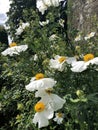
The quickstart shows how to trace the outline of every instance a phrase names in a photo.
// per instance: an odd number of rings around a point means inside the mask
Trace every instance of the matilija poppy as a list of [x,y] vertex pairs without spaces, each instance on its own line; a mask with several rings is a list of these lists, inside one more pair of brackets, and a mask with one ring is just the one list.
[[50,59],[49,66],[50,64],[50,68],[53,68],[58,70],[59,71],[63,71],[65,66],[65,63],[69,64],[73,64],[71,63],[76,61],[76,58],[74,57],[68,57],[56,55],[54,58],[55,59]]
[[95,32],[92,32],[88,34],[83,38],[86,40],[87,40],[95,36]]
[[60,2],[65,0],[37,0],[36,5],[40,13],[41,11],[42,15],[43,15],[46,10],[51,6],[58,7]]
[[38,122],[38,127],[40,128],[45,127],[49,125],[49,119],[53,118],[54,114],[54,110],[53,109],[48,102],[45,101],[45,102],[42,100],[40,100],[35,106],[34,108],[36,112],[33,119],[33,123],[36,125]]
[[19,55],[20,53],[21,52],[26,51],[28,49],[28,45],[22,45],[16,46],[18,45],[14,42],[12,42],[12,43],[8,45],[11,47],[9,47],[5,50],[2,52],[1,53],[2,55],[7,56],[8,55],[13,56],[14,54]]
[[44,87],[44,89],[40,89],[35,93],[35,97],[41,97],[42,100],[49,103],[54,110],[55,111],[56,111],[62,108],[65,103],[65,100],[60,97],[57,95],[52,93],[52,88],[45,89]]
[[31,91],[40,90],[38,89],[43,89],[52,88],[56,83],[56,81],[54,79],[50,78],[44,78],[44,75],[41,73],[39,73],[35,75],[36,76],[32,78],[29,84],[25,86],[27,90]]
[[85,61],[77,61],[73,63],[72,62],[72,66],[71,70],[74,72],[81,72],[87,69],[90,64],[93,65],[93,64],[98,65],[98,57],[94,58],[94,55],[92,54],[86,54],[85,56],[84,54],[83,60]]

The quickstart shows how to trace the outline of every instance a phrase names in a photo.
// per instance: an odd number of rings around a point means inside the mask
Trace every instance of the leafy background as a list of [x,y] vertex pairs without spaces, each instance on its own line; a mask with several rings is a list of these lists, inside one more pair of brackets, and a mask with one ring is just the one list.
[[[8,18],[7,25],[11,26],[7,31],[13,38],[13,40],[19,45],[23,44],[27,44],[29,47],[27,51],[23,52],[19,55],[14,55],[13,57],[7,56],[6,57],[0,54],[0,72],[1,70],[0,81],[1,84],[0,89],[0,118],[1,116],[0,125],[0,130],[38,130],[38,127],[33,124],[32,120],[35,113],[34,109],[34,105],[38,99],[35,99],[33,92],[30,92],[25,89],[25,85],[27,85],[32,77],[37,73],[41,72],[45,74],[45,77],[50,77],[56,79],[57,83],[54,89],[54,92],[66,100],[64,107],[60,111],[64,113],[64,119],[61,125],[56,124],[54,121],[50,120],[49,126],[45,128],[40,128],[43,130],[93,130],[98,130],[98,76],[97,66],[91,66],[85,71],[81,73],[75,73],[70,70],[70,66],[66,64],[66,66],[63,72],[60,72],[49,67],[49,59],[53,58],[56,54],[64,56],[77,56],[80,60],[82,54],[93,53],[98,58],[98,33],[92,38],[86,41],[83,39],[81,41],[77,42],[74,41],[75,37],[80,33],[83,37],[86,35],[83,31],[82,33],[72,27],[70,21],[65,21],[67,20],[65,15],[71,16],[71,9],[69,4],[67,8],[62,9],[61,6],[55,8],[51,6],[46,12],[44,16],[41,15],[36,8],[35,0],[27,0],[29,1],[21,0],[13,0],[11,6],[10,10],[8,13],[9,20]],[[22,34],[18,36],[15,35],[16,30],[19,26],[21,22],[29,22],[30,26],[24,30]],[[6,41],[1,41],[0,46],[0,53],[8,47]],[[40,26],[39,21],[44,18],[45,19],[49,19],[49,23],[45,26]],[[59,37],[54,41],[50,41],[49,38],[52,34],[55,34]],[[63,18],[65,26],[63,28],[58,22],[60,18]],[[35,53],[39,57],[35,62],[34,58]],[[96,19],[94,19],[94,24],[95,22],[97,29],[98,27]],[[0,37],[4,32],[0,29]],[[7,36],[3,36],[5,40]],[[77,90],[80,92],[77,95]]]

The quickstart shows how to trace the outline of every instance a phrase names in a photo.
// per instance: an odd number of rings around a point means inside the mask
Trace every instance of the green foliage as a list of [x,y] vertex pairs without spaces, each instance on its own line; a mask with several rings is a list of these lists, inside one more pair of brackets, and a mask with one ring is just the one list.
[[[56,55],[67,56],[71,57],[77,54],[78,60],[82,59],[81,54],[91,53],[95,54],[95,57],[98,57],[98,40],[97,38],[98,34],[96,33],[95,37],[90,38],[86,41],[83,39],[78,42],[75,42],[74,39],[76,37],[76,33],[72,30],[73,34],[71,38],[74,40],[68,43],[65,35],[66,30],[60,26],[59,22],[55,21],[58,16],[60,9],[59,7],[56,8],[50,7],[47,14],[46,18],[49,19],[49,24],[42,27],[39,23],[40,19],[38,13],[38,11],[33,8],[28,9],[34,5],[29,4],[30,0],[27,3],[30,5],[28,6],[24,5],[25,1],[14,1],[11,5],[10,11],[14,10],[13,11],[12,15],[9,11],[9,20],[8,22],[11,27],[11,30],[14,37],[13,37],[19,45],[23,44],[27,44],[28,48],[26,52],[21,52],[20,55],[11,56],[13,57],[0,55],[0,68],[1,72],[0,79],[1,84],[0,89],[1,90],[0,95],[0,101],[1,99],[0,108],[0,116],[2,119],[0,126],[0,130],[39,130],[37,126],[35,126],[32,122],[35,113],[34,108],[34,104],[39,100],[35,96],[34,92],[30,92],[25,89],[25,87],[30,81],[30,79],[40,72],[45,74],[45,77],[49,77],[54,78],[57,82],[56,86],[55,86],[53,91],[61,97],[65,99],[66,101],[65,105],[60,111],[64,113],[64,118],[63,123],[59,125],[51,119],[49,123],[49,126],[45,128],[41,128],[40,130],[58,130],[56,129],[63,130],[98,130],[98,76],[97,65],[92,65],[94,66],[89,65],[88,69],[83,72],[79,73],[72,72],[70,69],[71,66],[66,63],[65,68],[62,72],[50,68],[49,64],[49,60]],[[25,29],[21,36],[14,36],[15,29],[19,26],[20,19],[21,20],[31,23],[29,27]],[[57,38],[51,42],[49,38],[52,34],[56,34]],[[22,10],[22,18],[18,14],[17,10],[19,10],[23,3],[24,8],[20,10],[20,14]],[[35,54],[39,57],[34,61]],[[14,22],[19,16],[19,21]],[[0,52],[4,51],[0,46]],[[73,51],[70,46],[71,45],[73,46]]]
[[7,48],[8,44],[8,37],[7,32],[4,27],[5,26],[0,25],[0,41],[1,43],[0,44],[5,44]]

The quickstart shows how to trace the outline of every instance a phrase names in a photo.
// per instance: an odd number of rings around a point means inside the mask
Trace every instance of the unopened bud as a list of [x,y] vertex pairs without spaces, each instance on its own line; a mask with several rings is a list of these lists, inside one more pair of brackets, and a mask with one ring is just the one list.
[[77,90],[76,93],[77,96],[80,97],[84,95],[84,92],[81,90]]

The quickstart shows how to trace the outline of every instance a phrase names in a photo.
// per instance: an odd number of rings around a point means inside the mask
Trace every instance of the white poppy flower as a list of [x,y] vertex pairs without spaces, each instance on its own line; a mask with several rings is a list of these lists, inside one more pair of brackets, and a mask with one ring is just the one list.
[[65,102],[66,101],[57,95],[56,94],[52,94],[51,90],[53,89],[51,88],[50,88],[43,90],[39,90],[35,93],[35,97],[41,97],[41,98],[44,102],[48,102],[54,110],[55,111],[56,111],[62,108]]
[[50,63],[49,64],[51,68],[58,69],[59,71],[63,71],[64,69],[64,63],[67,62],[65,63],[71,64],[71,63],[76,61],[76,58],[74,57],[68,57],[56,55],[54,58],[55,59],[50,59]]
[[19,55],[20,52],[25,51],[27,50],[28,46],[29,45],[23,45],[17,46],[16,43],[12,42],[14,43],[11,43],[9,48],[8,48],[2,52],[0,53],[5,56],[8,55],[13,56],[14,54]]
[[88,35],[83,38],[86,40],[87,40],[91,38],[92,37],[94,37],[95,33],[96,32],[92,32],[88,34],[86,34]]
[[43,16],[44,13],[46,9],[47,11],[48,7],[52,6],[56,7],[60,5],[58,4],[62,1],[65,1],[63,0],[37,0],[37,3],[36,4],[39,11],[40,12],[41,12]]
[[22,23],[22,26],[21,24],[17,30],[16,28],[16,33],[14,34],[19,35],[24,31],[24,30],[27,26],[28,28],[30,24],[28,23]]
[[57,121],[57,124],[62,124],[64,116],[64,114],[62,113],[55,113],[55,118],[53,119],[56,123]]
[[54,112],[55,111],[51,108],[50,104],[46,103],[48,102],[43,102],[43,100],[41,100],[34,106],[36,107],[34,107],[36,112],[33,119],[33,123],[36,125],[38,122],[38,127],[40,128],[45,127],[49,125],[49,121],[48,120],[52,118],[53,118]]
[[92,64],[98,65],[98,57],[94,58],[94,55],[92,54],[86,54],[84,57],[84,61],[77,61],[73,63],[72,62],[72,66],[71,70],[74,72],[81,72],[87,69],[89,67],[87,66],[91,64],[94,65]]
[[56,81],[54,79],[50,78],[45,78],[43,77],[44,75],[40,73],[38,74],[34,77],[33,77],[28,85],[26,85],[26,89],[30,91],[40,90],[43,89],[52,88],[56,83]]

